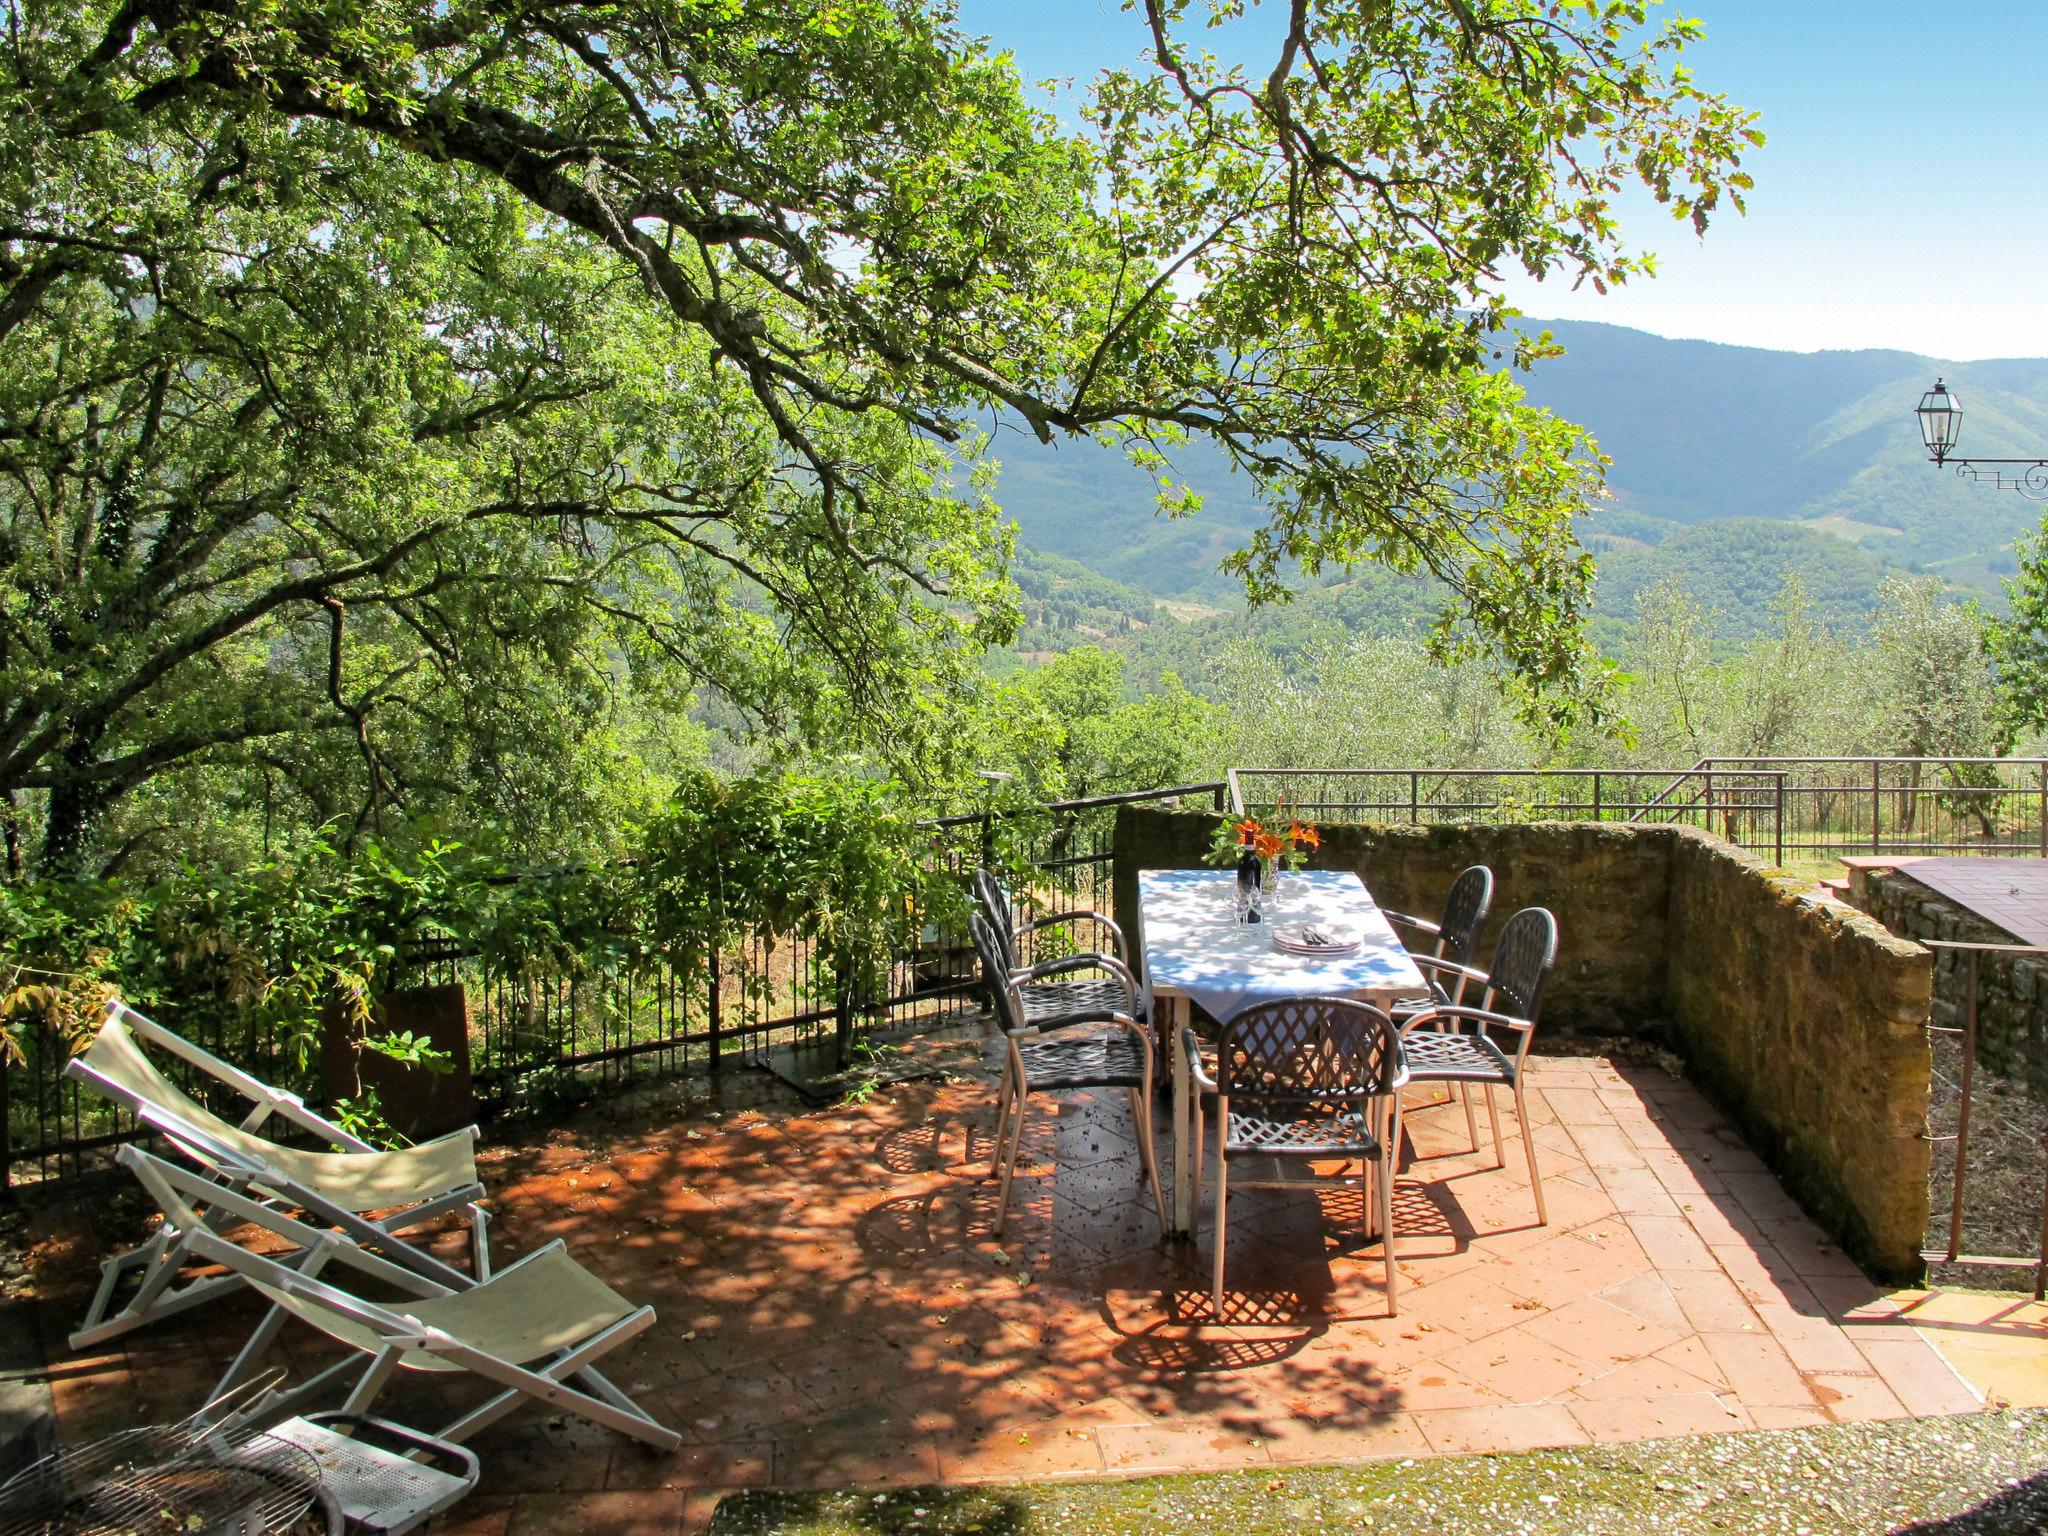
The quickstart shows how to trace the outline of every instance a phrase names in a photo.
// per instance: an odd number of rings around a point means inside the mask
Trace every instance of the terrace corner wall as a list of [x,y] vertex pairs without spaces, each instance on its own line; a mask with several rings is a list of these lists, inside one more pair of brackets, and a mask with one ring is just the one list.
[[[1606,823],[1541,822],[1520,824],[1328,825],[1312,867],[1356,870],[1382,906],[1434,919],[1457,872],[1483,862],[1496,872],[1496,891],[1482,953],[1490,951],[1494,930],[1514,911],[1531,904],[1549,907],[1558,919],[1561,937],[1559,964],[1546,995],[1544,1020],[1561,1028],[1608,1034],[1639,1034],[1661,1017],[1666,986],[1668,892],[1672,842],[1668,828]],[[1216,825],[1217,815],[1125,808],[1118,813],[1114,845],[1116,918],[1130,932],[1136,922],[1136,878],[1138,870],[1200,865]]]
[[1673,940],[1666,1002],[1674,1031],[1693,1071],[1807,1210],[1873,1272],[1890,1279],[1917,1279],[1928,1211],[1929,1142],[1924,1137],[1932,1067],[1925,1033],[1934,983],[1930,952],[1709,834],[1674,827],[1670,919]]
[[[1917,1278],[1927,1213],[1930,1147],[1924,1135],[1932,1069],[1925,1037],[1934,976],[1930,952],[1708,833],[1685,827],[1578,823],[1327,826],[1317,866],[1358,870],[1383,905],[1433,916],[1458,869],[1482,861],[1497,874],[1493,923],[1525,904],[1548,905],[1559,919],[1562,950],[1545,1006],[1546,1024],[1605,1032],[1650,1033],[1665,1025],[1697,1077],[1816,1220],[1877,1274]],[[1135,926],[1138,870],[1197,866],[1210,843],[1215,815],[1127,807],[1118,813],[1114,842],[1115,914],[1129,931]]]

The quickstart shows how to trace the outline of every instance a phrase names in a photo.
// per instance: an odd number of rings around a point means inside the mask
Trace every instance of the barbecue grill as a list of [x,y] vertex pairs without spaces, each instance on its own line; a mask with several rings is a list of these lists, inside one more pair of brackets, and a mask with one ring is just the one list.
[[325,1489],[318,1461],[308,1450],[265,1433],[187,1423],[130,1430],[38,1462],[0,1488],[0,1536],[343,1536],[341,1505]]

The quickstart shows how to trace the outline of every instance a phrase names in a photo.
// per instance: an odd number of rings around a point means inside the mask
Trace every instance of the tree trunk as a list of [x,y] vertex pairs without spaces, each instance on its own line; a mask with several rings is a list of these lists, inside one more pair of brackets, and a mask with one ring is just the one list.
[[62,754],[67,772],[56,781],[49,793],[44,837],[38,861],[40,874],[76,878],[84,874],[85,856],[94,831],[115,797],[105,785],[84,777],[83,771],[92,764],[101,733],[97,729],[71,742]]

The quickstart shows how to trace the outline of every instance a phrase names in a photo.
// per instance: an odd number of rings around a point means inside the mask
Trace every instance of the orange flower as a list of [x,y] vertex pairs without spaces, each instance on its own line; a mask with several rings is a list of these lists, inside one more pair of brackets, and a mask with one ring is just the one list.
[[1290,828],[1289,839],[1296,845],[1311,848],[1319,848],[1321,840],[1318,830],[1313,826],[1296,821]]
[[1253,845],[1255,853],[1262,859],[1278,858],[1284,846],[1283,840],[1279,835],[1261,830],[1254,834]]

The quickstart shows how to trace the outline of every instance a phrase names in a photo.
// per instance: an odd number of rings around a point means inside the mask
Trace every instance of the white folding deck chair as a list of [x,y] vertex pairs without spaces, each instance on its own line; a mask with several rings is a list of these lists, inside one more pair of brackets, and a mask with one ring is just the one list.
[[[214,1185],[253,1193],[281,1209],[300,1211],[427,1278],[457,1290],[490,1276],[486,1212],[476,1203],[483,1193],[474,1165],[475,1127],[396,1150],[378,1150],[312,1111],[295,1095],[275,1089],[137,1013],[116,999],[91,1045],[66,1064],[65,1073],[127,1110],[204,1170]],[[87,1348],[196,1305],[243,1281],[235,1272],[175,1283],[194,1256],[188,1240],[165,1228],[147,1243],[104,1261],[99,1285],[82,1326],[69,1337],[73,1350]],[[172,1083],[143,1051],[143,1042],[192,1066],[249,1100],[253,1108],[238,1126],[213,1113]],[[469,1223],[474,1277],[465,1274],[396,1235],[453,1210],[464,1210]],[[321,1151],[283,1146],[257,1133],[272,1115],[343,1150]],[[122,1283],[133,1274],[140,1282],[133,1295],[115,1310]],[[221,1215],[202,1199],[213,1226]]]
[[[597,1372],[593,1362],[653,1324],[654,1309],[633,1304],[581,1266],[558,1240],[466,1289],[451,1289],[347,1240],[131,1145],[116,1154],[160,1204],[167,1227],[194,1257],[226,1266],[274,1303],[273,1319],[288,1313],[369,1358],[339,1411],[364,1414],[399,1369],[471,1375],[502,1390],[433,1435],[458,1444],[529,1400],[588,1419],[663,1450],[674,1450],[681,1440]],[[253,1420],[297,1413],[357,1368],[346,1358],[288,1392],[271,1394],[239,1411]],[[257,1254],[218,1235],[210,1220],[215,1209],[297,1243],[303,1256],[291,1265]],[[368,1301],[321,1274],[340,1264],[421,1299],[390,1303]],[[255,1377],[269,1330],[267,1324],[241,1353],[213,1395],[216,1399]]]

